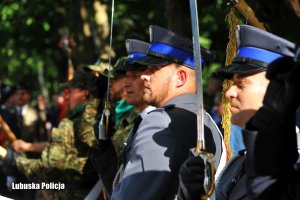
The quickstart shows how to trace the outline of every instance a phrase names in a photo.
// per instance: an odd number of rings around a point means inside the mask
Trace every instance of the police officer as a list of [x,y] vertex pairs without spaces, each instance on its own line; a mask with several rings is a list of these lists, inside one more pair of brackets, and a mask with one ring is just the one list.
[[74,74],[74,78],[69,82],[62,85],[62,88],[70,88],[70,95],[69,112],[68,117],[62,120],[57,128],[52,128],[51,138],[48,144],[43,151],[40,159],[29,159],[21,156],[16,159],[16,163],[18,170],[25,174],[31,182],[60,182],[64,184],[66,190],[54,190],[53,195],[53,199],[83,199],[95,183],[97,176],[88,158],[93,146],[95,145],[95,139],[92,126],[95,121],[96,115],[96,110],[89,103],[89,89],[93,87],[93,75],[87,72],[78,71]]
[[[84,71],[90,71],[98,77],[98,81],[94,84],[98,85],[101,92],[101,99],[103,100],[99,105],[98,109],[99,113],[95,125],[95,133],[97,138],[99,138],[99,132],[104,126],[101,129],[100,121],[102,123],[105,118],[103,111],[104,107],[107,87],[108,80],[107,79],[109,74],[110,78],[109,93],[110,106],[110,110],[113,110],[109,118],[109,124],[108,133],[109,137],[117,133],[121,135],[127,135],[121,133],[125,133],[132,128],[134,118],[135,118],[138,112],[134,109],[132,105],[127,104],[126,100],[125,83],[126,78],[124,73],[119,73],[118,69],[124,66],[127,58],[124,56],[119,58],[116,62],[113,67],[110,68],[110,72],[108,75],[108,68],[106,64],[97,62],[93,65],[88,65],[84,66]],[[115,142],[116,147],[118,152],[120,153],[123,145],[124,138]],[[104,135],[100,137],[108,137]],[[106,124],[105,121],[103,124]]]
[[[132,39],[128,39],[125,43],[128,56],[125,64],[117,69],[116,73],[122,74],[126,74],[125,88],[126,94],[126,102],[134,106],[134,108],[140,112],[138,117],[135,118],[135,123],[130,124],[126,128],[121,131],[117,132],[113,135],[112,143],[108,140],[103,139],[99,140],[99,145],[96,146],[91,157],[92,161],[98,172],[101,177],[102,181],[110,194],[112,190],[113,181],[118,169],[119,169],[120,174],[123,170],[122,164],[123,165],[126,159],[126,154],[125,152],[129,151],[130,143],[131,139],[126,142],[125,141],[129,133],[129,138],[131,138],[131,135],[136,131],[138,124],[142,118],[144,118],[147,114],[149,112],[155,108],[147,105],[143,99],[144,87],[144,83],[140,77],[142,73],[147,67],[137,64],[133,64],[132,62],[137,59],[145,56],[150,44],[139,40]],[[116,145],[124,148],[122,153],[119,157],[119,161],[118,159]],[[124,144],[129,146],[124,146]]]
[[[110,123],[114,124],[114,128],[110,128],[109,133],[116,149],[118,156],[122,152],[123,144],[129,131],[133,126],[133,122],[138,113],[138,111],[131,105],[127,103],[126,99],[127,95],[125,89],[126,78],[124,72],[120,71],[126,64],[127,57],[123,56],[118,59],[112,68],[110,72],[109,99],[111,103],[112,110],[113,110],[111,119]],[[105,132],[101,130],[101,126],[99,126],[100,122],[105,119],[104,113],[101,111],[96,124],[95,123],[95,127],[97,138],[108,139],[106,135],[104,134]],[[108,69],[101,72],[103,76],[108,76]]]
[[[150,26],[150,33],[151,43],[146,56],[134,62],[148,67],[141,76],[144,81],[144,100],[150,105],[156,106],[158,108],[150,112],[141,122],[136,132],[132,137],[133,140],[130,146],[130,150],[126,154],[126,159],[124,171],[120,177],[119,182],[113,190],[111,199],[174,199],[178,188],[178,173],[180,165],[188,158],[191,148],[195,147],[197,134],[196,121],[196,105],[195,66],[193,56],[192,41],[182,37],[166,29],[156,26]],[[222,138],[218,128],[206,112],[204,115],[206,137],[208,150],[217,154],[216,159],[216,167],[218,167],[222,152],[221,140]],[[210,59],[210,53],[203,49],[202,56],[202,63]]]
[[[31,105],[32,92],[26,84],[29,84],[24,82],[25,83],[20,83],[15,93],[16,102],[18,118],[18,121],[21,131],[20,139],[27,142],[43,142],[47,140],[47,135],[44,126],[40,129],[39,130],[39,125],[44,124],[39,117],[40,117],[38,112],[36,108]],[[27,156],[31,158],[36,158],[40,156],[40,154],[38,153],[33,153],[29,152],[28,151]]]
[[[107,67],[105,70],[100,64],[99,77],[110,77],[109,86],[109,97],[110,103],[109,108],[104,105],[108,102],[102,102],[102,106],[97,109],[99,110],[97,120],[94,124],[94,131],[95,135],[98,140],[93,149],[93,152],[91,156],[91,161],[94,167],[101,179],[107,191],[110,192],[113,178],[117,170],[118,157],[121,153],[126,136],[128,132],[133,126],[133,122],[138,112],[134,107],[126,102],[125,82],[126,78],[125,75],[116,71],[125,65],[126,61],[126,57],[124,56],[119,58],[109,72]],[[105,116],[105,110],[107,107],[110,111],[109,117]],[[95,71],[96,67],[91,68],[91,70]],[[102,154],[104,150],[107,153]],[[106,197],[106,191],[103,193]],[[105,172],[103,176],[103,168]]]
[[[295,125],[296,123],[295,118],[296,112],[300,104],[299,82],[300,66],[300,49],[299,47],[294,59],[290,57],[279,58],[270,64],[267,73],[267,77],[270,81],[264,100],[263,105],[256,113],[252,119],[247,124],[245,132],[245,136],[250,136],[254,139],[246,143],[247,153],[247,166],[248,194],[250,199],[300,199],[299,189],[300,185],[299,155],[297,149],[297,141]],[[263,189],[257,190],[257,184],[263,185]]]
[[127,78],[123,72],[119,70],[125,67],[126,67],[127,57],[125,56],[119,59],[115,65],[113,71],[114,77],[111,81],[110,90],[110,99],[113,100],[118,93],[118,91],[122,91],[122,99],[119,99],[116,103],[115,111],[116,115],[116,128],[112,138],[113,143],[118,155],[120,155],[124,145],[124,143],[127,137],[128,132],[133,128],[134,120],[138,114],[139,111],[130,103],[127,100],[127,95],[125,87],[126,85]]
[[[230,66],[225,67],[218,70],[218,74],[227,79],[232,79],[233,83],[226,93],[226,97],[230,99],[232,118],[231,123],[244,127],[249,120],[262,105],[264,96],[269,82],[265,77],[267,68],[270,63],[278,58],[286,56],[294,56],[293,52],[294,44],[284,39],[272,34],[248,25],[237,26],[238,50],[237,55]],[[241,151],[239,156],[233,158],[227,165],[216,184],[216,199],[247,199],[247,189],[245,173],[245,151]],[[181,199],[191,199],[200,198],[204,193],[203,185],[204,175],[204,169],[203,160],[199,157],[189,160],[182,166],[180,174],[181,184]],[[261,185],[256,185],[256,189]],[[198,171],[192,171],[191,169]]]

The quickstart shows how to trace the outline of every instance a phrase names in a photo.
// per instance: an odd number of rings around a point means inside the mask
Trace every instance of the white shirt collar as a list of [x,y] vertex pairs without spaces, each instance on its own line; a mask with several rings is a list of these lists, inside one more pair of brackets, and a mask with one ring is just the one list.
[[21,111],[23,117],[25,114],[26,114],[29,109],[29,105],[27,104],[25,105],[21,108],[22,110]]
[[142,118],[142,119],[150,112],[156,108],[152,106],[147,106],[140,114]]

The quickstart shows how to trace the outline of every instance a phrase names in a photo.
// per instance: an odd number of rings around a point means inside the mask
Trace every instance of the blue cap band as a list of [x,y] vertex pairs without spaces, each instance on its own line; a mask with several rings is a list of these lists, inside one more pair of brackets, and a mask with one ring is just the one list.
[[[167,45],[167,44],[152,42],[150,46],[149,51],[156,52],[165,55],[182,60],[183,64],[184,64],[191,67],[191,68],[195,68],[195,65],[193,53],[187,52],[185,51],[172,46]],[[201,63],[204,64],[204,60],[201,56]]]
[[246,57],[257,60],[262,61],[269,64],[270,63],[275,60],[281,57],[284,57],[280,54],[276,53],[266,50],[258,48],[252,47],[241,47],[240,49],[239,47],[238,53],[236,57]]
[[132,62],[138,59],[146,56],[146,54],[144,53],[132,53],[128,55],[127,60],[128,63]]

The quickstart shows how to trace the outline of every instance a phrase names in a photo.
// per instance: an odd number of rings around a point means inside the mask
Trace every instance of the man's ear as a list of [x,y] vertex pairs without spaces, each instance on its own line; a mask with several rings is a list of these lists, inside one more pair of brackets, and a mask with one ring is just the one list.
[[186,82],[188,77],[187,76],[187,72],[185,70],[181,69],[180,68],[177,72],[177,74],[176,87],[180,87],[183,86]]

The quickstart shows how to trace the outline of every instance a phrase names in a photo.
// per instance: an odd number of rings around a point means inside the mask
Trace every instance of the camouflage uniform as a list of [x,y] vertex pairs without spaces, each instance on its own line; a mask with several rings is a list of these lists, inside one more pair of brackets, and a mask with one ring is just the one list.
[[[134,109],[132,105],[127,104],[125,100],[121,100],[117,102],[114,102],[117,104],[113,106],[115,107],[113,114],[112,112],[112,114],[113,120],[114,118],[115,125],[112,132],[112,139],[111,139],[115,149],[118,156],[120,156],[124,146],[124,143],[126,140],[129,132],[133,127],[134,120],[139,113],[139,111],[135,109]],[[110,74],[109,72],[110,78],[119,78],[125,75],[125,71],[122,71],[123,67],[126,66],[127,57],[125,56],[119,58],[111,69]],[[104,66],[106,65],[90,65],[86,67],[92,70],[97,71],[104,76],[108,77],[108,69]],[[118,115],[122,115],[119,118]]]
[[[47,146],[43,151],[40,159],[28,159],[24,157],[19,157],[16,161],[18,169],[26,175],[30,181],[43,182],[56,182],[66,183],[66,190],[57,190],[53,191],[53,199],[83,199],[89,191],[98,178],[88,159],[92,148],[95,144],[95,138],[92,126],[95,121],[96,114],[96,108],[98,104],[98,100],[93,100],[86,104],[78,105],[68,117],[61,121],[58,128],[53,128],[49,144]],[[68,187],[69,183],[73,184],[71,193]],[[81,185],[74,186],[74,183],[80,183]]]
[[132,109],[124,114],[120,120],[119,124],[115,126],[115,132],[112,138],[112,142],[114,145],[117,154],[119,157],[121,153],[124,146],[124,142],[126,141],[128,134],[133,127],[134,123],[134,120],[137,116],[139,112],[138,110],[134,109]]

